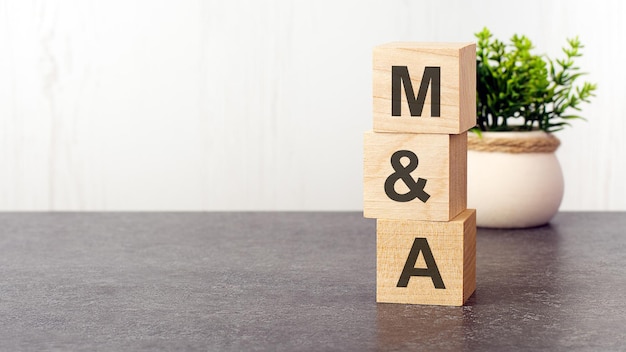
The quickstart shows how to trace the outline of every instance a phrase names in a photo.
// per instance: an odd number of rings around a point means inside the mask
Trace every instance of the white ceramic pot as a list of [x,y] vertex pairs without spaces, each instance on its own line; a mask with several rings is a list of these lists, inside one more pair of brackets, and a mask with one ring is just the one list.
[[[519,228],[539,226],[548,223],[557,212],[562,200],[564,189],[564,182],[561,168],[554,152],[511,153],[505,152],[477,151],[469,149],[468,154],[468,208],[477,208],[477,226],[497,228]],[[551,138],[546,132],[538,131],[531,132],[483,132],[483,138],[488,138],[493,136],[511,138]]]

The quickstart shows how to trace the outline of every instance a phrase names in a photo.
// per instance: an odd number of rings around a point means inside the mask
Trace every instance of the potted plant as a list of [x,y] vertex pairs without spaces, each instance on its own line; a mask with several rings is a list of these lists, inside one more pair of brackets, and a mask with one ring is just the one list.
[[486,27],[477,34],[477,125],[468,136],[468,207],[477,208],[477,226],[511,228],[539,226],[547,223],[557,212],[563,196],[563,178],[561,169],[554,152],[561,142],[552,134],[569,125],[570,120],[583,118],[575,112],[594,95],[597,86],[588,82],[577,84],[583,74],[573,61],[581,55],[582,46],[578,38],[567,40],[568,45],[563,48],[565,58],[553,60],[548,57],[534,54],[532,43],[527,37],[514,35],[508,44],[494,38]]

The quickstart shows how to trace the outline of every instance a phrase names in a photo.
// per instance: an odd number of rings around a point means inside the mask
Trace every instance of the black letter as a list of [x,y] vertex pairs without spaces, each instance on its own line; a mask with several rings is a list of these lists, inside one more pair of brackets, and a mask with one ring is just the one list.
[[[433,283],[436,289],[445,289],[445,287],[426,238],[415,238],[414,242],[397,285],[397,287],[407,287],[409,280],[412,276],[426,276],[431,277]],[[414,267],[421,250],[427,267],[426,269]]]
[[407,99],[411,116],[421,116],[429,84],[432,83],[431,96],[431,117],[440,117],[440,67],[425,67],[417,97],[415,97],[407,66],[392,66],[392,116],[401,116],[401,90],[400,81],[402,81]]

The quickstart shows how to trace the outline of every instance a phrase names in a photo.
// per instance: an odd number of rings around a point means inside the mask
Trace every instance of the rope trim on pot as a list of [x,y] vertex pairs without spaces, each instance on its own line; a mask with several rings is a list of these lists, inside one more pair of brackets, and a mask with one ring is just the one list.
[[551,134],[548,134],[544,137],[511,138],[486,136],[479,137],[473,133],[468,133],[468,149],[476,151],[515,153],[552,153],[560,146],[560,140]]

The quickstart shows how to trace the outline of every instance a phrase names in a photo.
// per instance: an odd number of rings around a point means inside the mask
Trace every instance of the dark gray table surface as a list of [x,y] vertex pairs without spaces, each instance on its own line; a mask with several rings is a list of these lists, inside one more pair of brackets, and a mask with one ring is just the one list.
[[0,213],[0,349],[4,351],[154,351],[159,350],[262,351],[474,350],[593,351],[626,350],[626,213],[559,213],[549,226],[523,230],[477,230],[477,290],[464,307],[375,304],[375,220],[362,218],[362,213],[267,213]]

